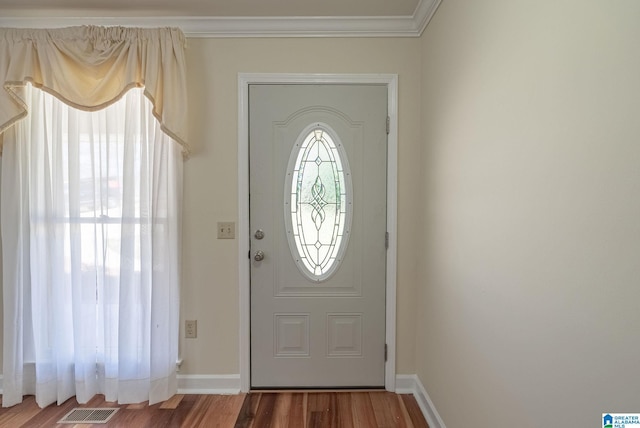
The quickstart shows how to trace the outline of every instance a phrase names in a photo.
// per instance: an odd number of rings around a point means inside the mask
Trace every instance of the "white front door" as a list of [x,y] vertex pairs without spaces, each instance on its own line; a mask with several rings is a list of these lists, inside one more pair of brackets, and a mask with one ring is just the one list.
[[387,86],[382,85],[281,85],[251,84],[249,88],[251,317],[251,387],[256,388],[290,387],[383,387],[385,383],[385,299],[386,253]]

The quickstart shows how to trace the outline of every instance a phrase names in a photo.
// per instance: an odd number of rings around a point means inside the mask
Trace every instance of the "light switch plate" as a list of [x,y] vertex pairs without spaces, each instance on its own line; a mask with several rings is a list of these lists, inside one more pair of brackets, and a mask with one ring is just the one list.
[[217,239],[235,239],[235,222],[217,222]]

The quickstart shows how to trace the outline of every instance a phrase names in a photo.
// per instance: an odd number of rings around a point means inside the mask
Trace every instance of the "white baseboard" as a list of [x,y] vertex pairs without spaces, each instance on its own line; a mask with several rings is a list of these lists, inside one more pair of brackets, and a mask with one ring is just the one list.
[[[232,374],[230,375],[177,375],[178,387],[178,393],[183,394],[219,394],[232,395],[240,393],[240,374]],[[441,418],[418,376],[414,375],[396,375],[396,393],[401,394],[413,394],[430,428],[447,428]],[[3,376],[0,374],[0,394],[2,394]]]
[[[183,394],[221,394],[228,395],[240,393],[240,377],[238,373],[231,375],[177,375],[178,387],[178,393]],[[3,376],[0,374],[0,394],[3,394]]]
[[414,374],[415,375],[396,375],[396,393],[401,394],[413,394],[430,428],[447,428],[441,418],[418,376]]
[[230,375],[177,375],[178,385],[178,393],[183,394],[225,394],[227,395],[240,393],[240,374],[232,374]]
[[396,387],[395,392],[399,394],[411,394],[415,395],[417,390],[416,388],[418,380],[416,375],[396,375]]

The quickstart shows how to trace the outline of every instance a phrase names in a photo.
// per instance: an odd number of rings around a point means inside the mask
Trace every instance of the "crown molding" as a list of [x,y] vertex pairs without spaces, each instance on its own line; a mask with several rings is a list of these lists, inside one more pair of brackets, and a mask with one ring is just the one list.
[[426,28],[429,23],[435,14],[442,0],[420,0],[412,17],[418,29],[418,36],[420,36]]
[[256,37],[419,37],[435,12],[441,0],[421,0],[412,16],[380,17],[363,16],[359,17],[188,17],[167,16],[139,17],[48,17],[39,16],[0,17],[0,27],[11,28],[57,28],[82,25],[154,27],[176,27],[182,29],[186,36],[195,38]]

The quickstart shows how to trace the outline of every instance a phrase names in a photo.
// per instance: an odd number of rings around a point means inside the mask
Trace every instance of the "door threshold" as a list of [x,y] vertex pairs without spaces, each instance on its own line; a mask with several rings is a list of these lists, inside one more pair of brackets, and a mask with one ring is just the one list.
[[387,390],[383,387],[302,387],[298,388],[286,387],[267,387],[261,388],[251,388],[249,393],[320,393],[361,392],[383,392]]

